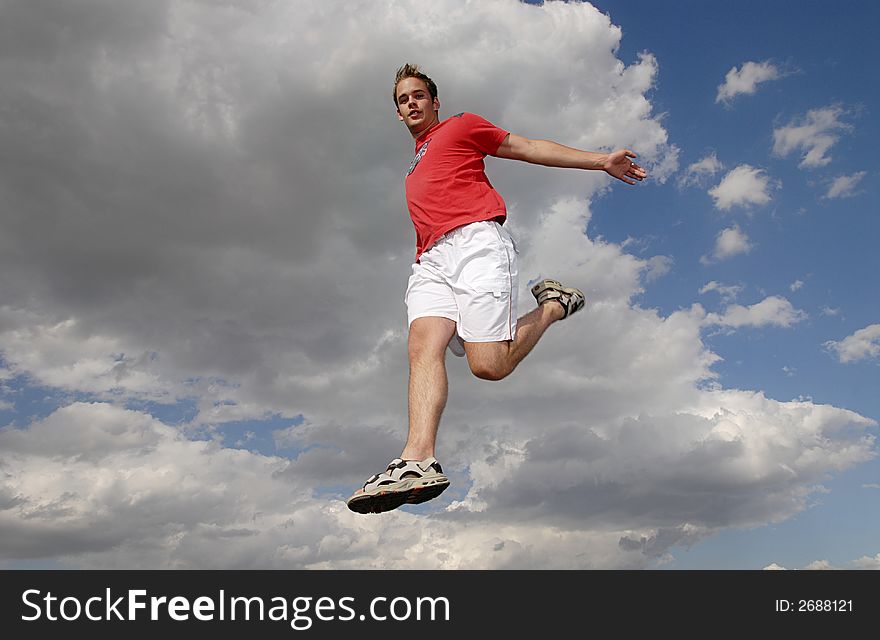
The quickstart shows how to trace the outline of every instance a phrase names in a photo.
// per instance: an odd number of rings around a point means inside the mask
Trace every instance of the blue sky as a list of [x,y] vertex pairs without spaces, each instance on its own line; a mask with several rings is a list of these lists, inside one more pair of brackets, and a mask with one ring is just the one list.
[[[0,97],[10,107],[0,113],[0,463],[0,567],[231,568],[652,568],[878,567],[880,464],[876,458],[880,350],[876,140],[877,85],[863,63],[880,10],[870,3],[598,2],[528,6],[512,0],[348,3],[315,1],[289,6],[184,2],[57,5],[10,2],[0,10]],[[437,501],[368,519],[348,512],[343,499],[399,452],[406,423],[406,326],[401,299],[412,260],[413,236],[401,190],[413,143],[388,101],[392,72],[406,61],[420,63],[440,86],[441,117],[472,110],[515,133],[591,149],[630,146],[652,174],[635,188],[593,174],[487,159],[487,173],[508,204],[523,282],[550,275],[584,288],[590,301],[584,312],[552,329],[512,377],[496,385],[474,380],[461,360],[449,360],[450,396],[437,452],[454,485]]]
[[[877,125],[878,86],[858,61],[866,58],[879,11],[874,3],[687,2],[659,3],[637,2],[594,2],[623,29],[620,57],[626,62],[645,49],[658,56],[662,72],[651,99],[656,109],[667,113],[664,121],[672,140],[682,148],[682,167],[713,153],[728,169],[743,163],[760,168],[781,183],[770,203],[745,210],[718,212],[706,188],[676,188],[668,184],[639,191],[637,206],[614,191],[596,207],[593,230],[618,243],[630,236],[651,238],[650,250],[673,254],[676,268],[646,292],[640,303],[668,311],[690,304],[696,292],[711,281],[742,287],[738,300],[749,305],[769,294],[783,295],[809,316],[792,330],[766,328],[744,334],[711,336],[707,341],[724,360],[714,366],[725,386],[759,389],[780,400],[802,397],[851,409],[876,420],[880,417],[880,371],[875,357],[843,364],[822,346],[875,323],[880,316],[880,260],[875,243],[880,234],[877,200],[878,169],[872,152],[879,140]],[[769,554],[781,558],[782,565],[801,566],[822,547],[829,561],[840,564],[851,555],[872,554],[880,524],[880,496],[869,485],[880,480],[880,465],[875,461],[833,479],[819,505],[785,523],[745,532],[730,532],[692,548],[673,565],[682,568],[754,566]],[[801,170],[797,152],[781,157],[773,152],[773,131],[814,109],[839,107],[849,128],[838,136],[825,166]],[[727,72],[749,61],[772,64],[781,77],[756,84],[754,94],[738,94],[726,104],[715,101]],[[736,223],[755,246],[750,252],[706,267],[698,262],[716,233]],[[828,198],[829,182],[836,177],[866,172],[850,197]],[[699,300],[709,308],[718,304],[718,294],[708,293]],[[723,169],[706,186],[717,185]]]
[[[754,337],[720,347],[775,359],[736,366],[737,357],[718,367],[738,385],[754,379],[753,386],[774,389],[774,396],[782,398],[808,395],[824,402],[837,402],[876,418],[879,414],[876,361],[868,359],[839,367],[818,346],[876,322],[879,312],[875,278],[880,260],[873,246],[878,228],[876,193],[877,169],[870,153],[878,138],[876,119],[871,117],[879,92],[857,60],[867,53],[872,19],[879,14],[874,4],[862,2],[841,3],[829,12],[823,3],[799,2],[796,10],[782,3],[634,3],[596,3],[624,28],[620,56],[624,60],[647,48],[664,64],[653,98],[656,108],[667,113],[665,121],[672,138],[682,149],[682,166],[713,152],[728,168],[743,163],[759,167],[782,184],[768,205],[727,213],[716,211],[705,189],[669,189],[665,186],[639,192],[640,206],[634,217],[614,214],[614,193],[597,214],[597,231],[618,242],[629,235],[656,237],[670,246],[678,262],[689,264],[646,293],[645,304],[669,310],[690,302],[694,290],[713,280],[744,287],[743,295],[757,296],[760,290],[787,295],[811,316],[796,332],[780,332],[754,345]],[[812,169],[798,169],[798,153],[781,157],[773,153],[773,130],[814,109],[839,107],[851,129],[840,134],[827,165]],[[769,62],[788,75],[757,85],[754,95],[737,95],[727,108],[716,102],[717,88],[728,71],[748,61]],[[708,267],[697,266],[707,238],[733,223],[740,225],[757,247],[748,254]],[[866,172],[850,197],[826,198],[831,179]],[[703,238],[670,232],[669,227],[684,219],[702,224]],[[784,375],[783,365],[796,369],[796,375]],[[822,315],[822,309],[837,310],[837,315]],[[680,25],[676,38],[665,36]],[[794,292],[791,285],[804,283]]]

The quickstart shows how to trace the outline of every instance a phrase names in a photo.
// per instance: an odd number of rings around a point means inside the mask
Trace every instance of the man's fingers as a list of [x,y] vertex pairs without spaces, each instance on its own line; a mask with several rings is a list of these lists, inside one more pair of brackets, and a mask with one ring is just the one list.
[[634,169],[632,169],[619,176],[620,180],[628,184],[633,185],[642,180],[647,174],[643,171],[637,171]]
[[629,149],[620,149],[613,155],[618,156],[613,161],[614,168],[609,168],[608,172],[622,181],[633,186],[647,176],[647,172],[640,166],[631,160],[637,157],[636,153]]
[[645,177],[647,174],[646,170],[639,165],[631,162],[628,169],[628,173],[640,179]]

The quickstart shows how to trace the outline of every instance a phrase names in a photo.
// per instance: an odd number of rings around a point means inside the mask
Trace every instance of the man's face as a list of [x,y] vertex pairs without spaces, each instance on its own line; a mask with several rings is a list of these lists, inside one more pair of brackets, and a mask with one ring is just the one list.
[[416,137],[439,121],[438,113],[440,106],[438,98],[432,99],[426,83],[419,79],[410,77],[400,81],[396,88],[398,118],[406,124],[412,134]]

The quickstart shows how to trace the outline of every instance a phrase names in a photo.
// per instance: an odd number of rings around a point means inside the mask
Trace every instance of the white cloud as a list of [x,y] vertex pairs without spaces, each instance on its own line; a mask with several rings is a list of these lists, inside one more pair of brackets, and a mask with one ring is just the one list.
[[[840,569],[845,570],[880,570],[880,553],[875,556],[863,556],[855,560],[846,563],[842,566],[836,566],[827,560],[816,560],[811,562],[804,566],[802,570],[836,570]],[[766,570],[787,570],[786,568],[776,563],[772,563],[764,568]]]
[[667,256],[654,256],[646,261],[645,268],[645,282],[652,282],[667,274],[671,271],[674,262],[673,259]]
[[723,285],[715,281],[710,281],[699,290],[699,294],[703,294],[714,291],[720,295],[723,302],[729,302],[736,299],[736,297],[743,291],[743,285]]
[[839,139],[837,132],[849,132],[853,126],[841,121],[844,111],[837,105],[808,111],[805,116],[793,120],[788,124],[773,131],[774,143],[773,150],[776,155],[784,157],[796,150],[804,154],[798,167],[805,168],[814,168],[828,165],[833,158],[827,153]]
[[728,306],[722,315],[712,313],[707,315],[705,321],[707,325],[716,325],[735,328],[749,326],[753,327],[772,326],[787,328],[806,319],[808,314],[800,310],[795,309],[787,299],[779,296],[770,296],[751,306],[734,305]]
[[678,180],[678,186],[681,188],[693,186],[703,186],[709,178],[713,177],[717,172],[723,169],[723,165],[718,159],[714,152],[709,155],[688,166]]
[[[23,430],[8,428],[0,430],[2,461],[6,478],[1,488],[13,499],[0,510],[0,553],[7,558],[92,556],[94,566],[124,565],[138,567],[247,566],[254,562],[265,565],[277,552],[284,524],[306,501],[302,486],[276,480],[289,461],[223,448],[209,441],[192,441],[148,415],[103,404],[74,403]],[[276,542],[261,549],[267,538],[275,536]],[[297,535],[292,530],[287,537],[294,546]]]
[[789,288],[793,292],[800,290],[804,285],[804,282],[798,279],[791,284]]
[[735,206],[744,207],[767,204],[771,199],[771,190],[780,186],[780,182],[771,180],[764,171],[744,164],[737,167],[728,173],[719,184],[708,191],[715,201],[716,208],[723,210],[728,210]]
[[[815,482],[828,467],[846,466],[868,454],[849,429],[868,423],[851,413],[807,403],[776,403],[757,394],[722,392],[702,395],[682,416],[645,416],[582,432],[574,425],[553,431],[550,438],[518,429],[517,437],[472,459],[474,485],[449,514],[437,513],[427,526],[420,517],[402,510],[371,519],[350,513],[336,496],[315,496],[310,451],[293,461],[225,448],[212,441],[195,441],[146,414],[99,403],[74,403],[23,430],[0,429],[0,459],[6,473],[0,496],[0,551],[5,558],[57,557],[69,565],[97,568],[335,568],[354,567],[429,568],[569,568],[574,557],[578,566],[598,568],[641,567],[673,545],[697,541],[715,528],[713,493],[723,486],[740,491],[743,473],[761,487],[751,504],[739,504],[739,516],[749,522],[801,506],[807,494],[799,479]],[[669,508],[687,511],[699,524],[645,527]],[[591,472],[584,474],[565,462],[586,455]],[[713,492],[700,489],[702,473],[712,476]],[[610,516],[620,530],[592,527]],[[492,504],[491,510],[471,514],[479,504]],[[642,496],[636,501],[623,500],[625,492]],[[810,453],[816,445],[823,449],[821,457]],[[502,488],[516,486],[518,497]],[[626,470],[640,468],[637,478]],[[655,447],[660,432],[664,446]],[[557,500],[570,505],[558,510]]]
[[768,61],[760,62],[744,62],[740,69],[732,67],[725,76],[725,82],[717,88],[716,103],[722,103],[729,104],[732,99],[738,95],[755,93],[759,84],[780,78],[783,74],[775,65]]
[[176,401],[174,394],[176,386],[163,379],[157,371],[156,354],[144,347],[138,348],[134,355],[128,355],[132,345],[117,338],[101,335],[89,335],[82,322],[71,318],[59,322],[22,310],[2,309],[0,313],[8,329],[0,333],[6,359],[12,363],[15,371],[38,372],[42,384],[64,390],[97,393],[109,393],[123,386],[130,395],[155,401]]
[[722,261],[743,253],[748,253],[755,247],[749,241],[748,237],[736,224],[734,226],[723,230],[717,235],[715,247],[711,258],[703,255],[700,260],[705,266],[713,262]]
[[853,197],[861,193],[855,190],[859,183],[867,174],[864,170],[855,174],[839,176],[832,181],[827,193],[825,197],[829,199],[839,198]]
[[880,552],[876,556],[864,556],[852,562],[852,568],[862,570],[880,570]]
[[823,316],[832,317],[840,315],[841,309],[837,308],[833,308],[825,306],[821,307],[821,313]]
[[829,350],[835,352],[840,363],[849,363],[880,356],[880,324],[872,324],[856,331],[840,341],[828,341],[823,344]]
[[[295,4],[109,3],[65,12],[65,38],[37,27],[58,22],[52,5],[22,3],[14,22],[29,39],[4,45],[4,93],[17,108],[0,110],[0,148],[17,159],[0,174],[0,267],[4,288],[0,317],[0,344],[10,383],[42,386],[64,405],[50,415],[1,433],[0,544],[3,558],[55,558],[82,567],[296,568],[646,567],[662,561],[668,548],[736,527],[780,521],[808,507],[809,497],[827,474],[860,464],[873,455],[872,422],[850,411],[806,402],[782,403],[752,392],[719,389],[711,366],[720,359],[702,341],[707,316],[699,305],[664,316],[632,303],[646,282],[670,267],[666,258],[629,256],[621,246],[587,236],[592,197],[612,183],[599,173],[550,171],[490,158],[487,172],[507,201],[521,253],[521,313],[531,307],[526,281],[548,275],[582,286],[591,302],[577,317],[555,326],[510,379],[494,384],[473,379],[462,360],[450,360],[450,397],[437,451],[454,484],[439,501],[369,519],[347,511],[342,499],[401,450],[406,422],[406,331],[402,297],[415,247],[401,189],[413,142],[394,115],[389,95],[393,72],[413,50],[439,85],[443,116],[470,109],[515,132],[587,148],[629,146],[663,173],[675,165],[676,150],[647,97],[660,66],[649,53],[627,67],[617,57],[622,31],[587,3],[433,2],[300,2]],[[269,416],[301,417],[292,428],[247,424],[258,440],[272,435],[287,458],[227,448],[220,439],[194,440],[194,428]],[[176,428],[163,423],[151,402],[191,404],[196,417]],[[32,144],[34,127],[46,133],[45,146]]]

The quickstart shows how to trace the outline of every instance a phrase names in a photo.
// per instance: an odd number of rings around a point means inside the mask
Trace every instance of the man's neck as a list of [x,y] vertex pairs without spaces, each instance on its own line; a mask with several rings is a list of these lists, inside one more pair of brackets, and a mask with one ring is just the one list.
[[414,140],[416,140],[440,122],[439,113],[435,112],[435,118],[423,128],[417,131],[410,130],[412,136]]

